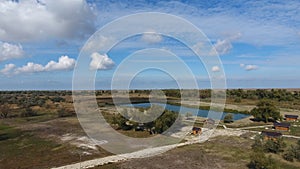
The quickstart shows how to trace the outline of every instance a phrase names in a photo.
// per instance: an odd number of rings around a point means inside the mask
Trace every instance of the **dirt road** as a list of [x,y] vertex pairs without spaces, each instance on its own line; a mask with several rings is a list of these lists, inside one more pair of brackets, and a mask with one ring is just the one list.
[[164,146],[153,148],[146,149],[138,151],[132,153],[128,153],[119,155],[115,155],[97,159],[85,161],[73,164],[63,166],[56,168],[52,168],[55,169],[71,169],[90,168],[110,163],[125,161],[131,159],[137,158],[141,158],[156,155],[165,152],[174,148],[197,143],[202,143],[209,139],[209,138],[213,138],[221,135],[232,136],[239,136],[247,132],[248,131],[237,130],[221,129],[217,129],[214,131],[208,130],[204,130],[202,135],[198,136],[189,136],[187,137],[188,141],[187,142],[171,145]]

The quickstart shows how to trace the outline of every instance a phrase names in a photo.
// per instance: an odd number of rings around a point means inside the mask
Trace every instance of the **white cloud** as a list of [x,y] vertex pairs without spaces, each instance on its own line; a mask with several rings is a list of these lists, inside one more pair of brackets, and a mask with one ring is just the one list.
[[95,52],[91,55],[92,61],[90,63],[90,69],[95,70],[103,70],[112,69],[115,64],[112,59],[109,58],[106,54],[102,55],[96,52]]
[[0,42],[0,62],[5,60],[17,58],[21,58],[24,54],[24,52],[22,47],[19,43],[19,45],[16,45],[4,42]]
[[50,38],[70,38],[70,39],[83,37],[87,34],[94,32],[94,20],[95,18],[90,6],[86,2],[85,0],[63,0],[57,1],[49,0],[45,0],[41,3],[34,0],[22,0],[18,2],[8,1],[0,1],[0,39],[6,41],[22,42]]
[[225,39],[226,40],[217,40],[216,44],[214,44],[215,49],[218,53],[219,55],[223,55],[228,53],[232,48],[232,45],[230,41]]
[[219,38],[215,44],[214,43],[215,52],[213,48],[210,53],[210,54],[214,56],[215,54],[216,56],[216,51],[219,55],[223,55],[229,53],[232,48],[233,48],[232,44],[232,40],[233,41],[241,37],[241,33],[236,33],[238,34],[234,34],[225,39],[221,40]]
[[232,35],[231,35],[225,39],[221,40],[219,39],[211,46],[210,44],[201,42],[196,43],[192,48],[197,54],[205,56],[212,56],[223,55],[229,53],[232,48],[233,48],[232,43],[232,42],[241,37],[241,33],[237,33]]
[[203,53],[202,50],[204,49],[204,45],[203,42],[200,42],[196,43],[196,44],[192,46],[192,49],[198,54],[202,54]]
[[101,35],[99,36],[95,35],[91,37],[93,38],[88,41],[83,49],[85,51],[96,51],[103,50],[113,43],[114,42],[112,37],[106,37]]
[[241,65],[240,63],[240,67],[245,69],[247,71],[255,70],[259,68],[257,65],[252,65],[254,64],[247,65],[242,63]]
[[8,75],[27,73],[33,73],[44,72],[49,71],[47,72],[54,71],[60,71],[73,69],[75,65],[75,60],[66,56],[61,56],[58,61],[59,62],[52,61],[48,62],[44,67],[43,65],[31,62],[29,62],[25,65],[21,67],[17,67],[13,64],[6,64],[5,66],[0,72],[5,75],[10,76]]
[[28,62],[27,64],[21,67],[15,69],[14,73],[16,74],[23,73],[32,73],[45,71],[44,67],[40,64],[36,64],[32,62]]
[[143,33],[142,38],[142,40],[148,43],[157,43],[161,42],[163,38],[162,37],[162,36],[154,31],[151,31]]
[[12,73],[12,71],[16,66],[13,64],[6,64],[5,66],[0,72],[1,73],[8,76]]
[[47,71],[51,71],[64,70],[69,70],[74,68],[75,64],[75,60],[71,58],[70,58],[67,56],[61,56],[58,61],[59,62],[51,61],[43,68]]
[[[115,18],[142,11],[147,11],[151,12],[154,8],[156,12],[168,13],[188,19],[203,31],[209,38],[218,39],[228,33],[236,32],[240,32],[244,35],[237,41],[244,43],[261,46],[268,45],[283,45],[299,43],[299,37],[295,35],[295,30],[299,31],[299,24],[300,14],[299,16],[300,2],[297,0],[283,1],[279,4],[269,0],[253,1],[247,1],[217,1],[213,3],[209,3],[202,1],[187,1],[183,2],[173,1],[160,1],[156,3],[142,3],[139,1],[123,1],[121,6],[119,2],[103,1],[97,8],[102,17],[100,22],[104,24],[110,21],[110,18]],[[178,25],[179,29],[183,25]]]
[[219,72],[220,71],[220,67],[218,66],[213,66],[212,69],[213,72]]

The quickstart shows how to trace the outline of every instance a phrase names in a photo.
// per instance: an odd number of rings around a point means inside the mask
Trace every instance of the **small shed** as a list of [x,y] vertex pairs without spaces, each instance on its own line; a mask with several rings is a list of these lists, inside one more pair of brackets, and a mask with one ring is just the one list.
[[269,139],[276,140],[281,137],[282,137],[282,133],[278,132],[272,132],[266,131],[262,131],[261,134],[265,140],[271,140]]
[[202,133],[202,129],[199,127],[193,127],[192,129],[192,133],[193,135],[197,135]]
[[288,121],[297,121],[298,119],[298,115],[285,115],[285,120]]
[[290,127],[290,123],[275,123],[273,124],[275,129],[278,130],[285,131],[289,131]]

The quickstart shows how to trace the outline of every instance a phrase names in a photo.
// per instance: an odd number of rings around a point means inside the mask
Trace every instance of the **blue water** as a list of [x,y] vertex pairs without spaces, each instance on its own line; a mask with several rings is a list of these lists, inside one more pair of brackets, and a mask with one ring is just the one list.
[[[203,110],[195,108],[191,108],[187,107],[174,105],[166,104],[165,107],[166,110],[168,110],[176,112],[180,112],[181,114],[185,114],[188,112],[189,112],[200,117],[205,117],[215,119],[219,119],[221,118],[223,120],[227,113],[228,114],[230,113],[221,112],[217,112],[211,111],[210,114],[208,110]],[[238,113],[232,113],[233,115],[233,120],[239,120],[250,116],[250,115]],[[133,106],[139,108],[149,108],[151,105],[151,103],[134,103]],[[154,103],[158,105],[164,106],[164,104],[158,103]],[[131,104],[129,104],[125,106],[129,106]]]

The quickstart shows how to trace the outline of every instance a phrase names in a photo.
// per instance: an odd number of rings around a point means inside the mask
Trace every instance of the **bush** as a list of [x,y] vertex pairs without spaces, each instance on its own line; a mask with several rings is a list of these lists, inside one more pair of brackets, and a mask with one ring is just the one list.
[[224,118],[224,123],[229,123],[233,122],[233,114],[229,113],[230,114],[226,114],[226,116]]
[[293,162],[294,160],[294,153],[291,151],[286,152],[284,155],[283,153],[283,158],[288,161]]
[[266,157],[266,156],[262,151],[259,151],[252,153],[250,157],[250,161],[251,160],[249,164],[248,165],[249,168],[252,169],[276,169],[278,168],[274,159],[270,156]]
[[63,108],[59,110],[58,110],[57,114],[58,112],[58,117],[69,117],[74,116],[74,113],[69,111],[67,111]]
[[296,159],[299,161],[300,161],[300,142],[299,140],[296,146],[292,145],[289,148],[285,154],[283,154],[283,157],[285,160],[293,162],[295,158]]
[[65,102],[65,99],[61,97],[57,97],[59,96],[51,98],[51,101],[56,102]]
[[38,115],[36,111],[33,110],[29,107],[27,108],[23,111],[22,110],[21,117],[28,117],[37,116]]
[[11,109],[8,104],[4,104],[0,106],[0,118],[7,118],[9,113],[10,113]]
[[257,135],[255,138],[253,145],[251,146],[254,151],[260,151],[264,149],[264,145],[262,136],[261,135]]
[[234,99],[234,102],[238,103],[242,103],[240,102],[242,101],[240,97],[238,97]]
[[286,147],[286,145],[282,138],[280,138],[276,140],[269,140],[264,144],[264,148],[266,152],[274,153],[276,154],[280,152],[283,152],[285,147]]

